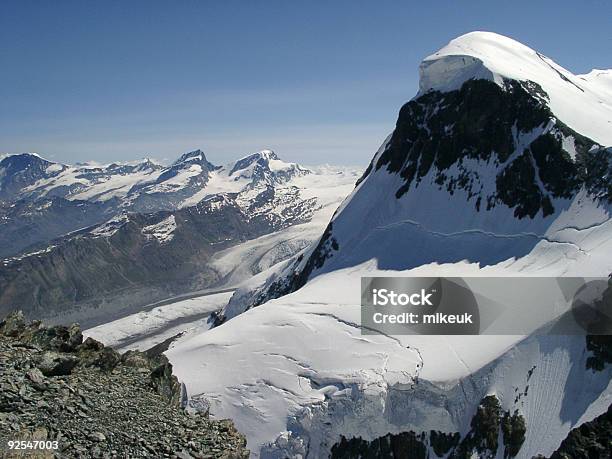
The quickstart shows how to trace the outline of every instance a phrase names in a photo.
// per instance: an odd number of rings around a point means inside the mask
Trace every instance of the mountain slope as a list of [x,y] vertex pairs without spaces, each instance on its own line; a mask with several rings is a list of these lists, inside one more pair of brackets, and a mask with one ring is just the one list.
[[298,188],[303,199],[316,198],[317,205],[310,220],[232,246],[214,253],[206,268],[218,278],[213,291],[195,293],[164,301],[149,308],[116,320],[108,321],[86,331],[87,335],[103,341],[112,347],[146,349],[178,334],[188,333],[192,330],[211,326],[210,318],[226,305],[234,290],[240,285],[247,291],[249,286],[255,285],[285,264],[287,260],[317,239],[342,199],[349,194],[362,171],[343,167],[321,166],[310,169],[311,173],[292,179],[289,184]]
[[54,453],[27,454],[31,457],[112,457],[172,456],[247,459],[250,453],[244,448],[245,438],[236,431],[230,421],[211,421],[204,415],[184,412],[181,405],[181,387],[167,360],[153,351],[147,353],[131,352],[122,355],[92,339],[84,340],[79,325],[46,327],[39,321],[27,324],[17,312],[0,321],[0,438],[0,442],[7,445],[3,457],[19,457],[23,454],[8,452],[8,441],[23,441],[26,446],[36,441],[55,442]]
[[[598,129],[612,119],[607,108],[612,102],[604,78],[576,77],[518,43],[490,33],[474,33],[459,38],[422,64],[421,91],[401,109],[395,130],[383,144],[352,194],[339,207],[321,238],[300,255],[278,267],[267,279],[236,292],[223,313],[224,323],[202,334],[195,330],[176,340],[167,353],[189,394],[192,406],[207,407],[217,416],[231,416],[248,438],[251,451],[259,457],[325,457],[344,439],[360,438],[375,447],[385,435],[412,432],[425,442],[431,457],[440,457],[429,442],[430,431],[445,432],[465,445],[464,458],[478,453],[472,439],[488,435],[472,422],[482,402],[494,394],[501,410],[523,419],[526,430],[519,444],[503,443],[500,425],[490,435],[501,440],[482,457],[531,457],[537,454],[550,455],[573,428],[606,412],[612,396],[612,367],[603,364],[597,372],[588,365],[591,351],[584,336],[548,336],[536,327],[530,336],[482,336],[362,335],[360,327],[361,276],[608,276],[612,271],[612,231],[610,193],[610,139]],[[558,106],[559,96],[572,95],[577,117],[599,117],[586,127]],[[530,292],[517,291],[517,305]],[[590,107],[597,97],[605,108]],[[551,285],[551,298],[563,296]],[[223,362],[241,362],[227,368]],[[553,313],[539,324],[556,318]]]
[[[269,293],[263,299],[301,288],[312,276],[376,259],[380,269],[408,269],[431,262],[455,262],[466,260],[487,265],[522,257],[535,250],[545,249],[551,256],[569,253],[579,259],[602,237],[608,241],[612,192],[612,150],[575,131],[556,113],[553,94],[558,98],[571,91],[580,102],[573,116],[591,118],[590,113],[578,111],[595,94],[604,107],[612,106],[612,99],[600,86],[592,85],[587,95],[556,74],[558,66],[525,47],[506,38],[487,33],[472,33],[458,39],[425,60],[421,67],[421,89],[415,98],[401,108],[395,130],[380,148],[356,189],[334,216],[317,247],[288,270],[288,276],[271,285]],[[499,69],[531,69],[536,59],[543,81],[515,80],[516,70],[502,75]],[[508,65],[506,48],[522,51]],[[538,72],[525,70],[516,78],[541,76]],[[475,48],[474,56],[454,55]],[[611,112],[605,112],[605,123],[612,122]],[[551,71],[560,82],[550,83]],[[501,51],[492,64],[496,51],[495,42]],[[602,135],[590,128],[590,134]]]
[[110,219],[115,213],[115,209],[106,202],[96,202],[76,200],[68,200],[61,197],[54,196],[50,197],[42,197],[33,201],[24,199],[5,205],[0,205],[0,257],[7,257],[18,254],[42,243],[59,237],[75,230],[91,226],[102,221]]
[[20,154],[4,157],[0,162],[0,201],[8,201],[15,198],[17,194],[29,185],[38,181],[61,173],[65,168],[65,166],[56,164],[46,160],[35,154]]

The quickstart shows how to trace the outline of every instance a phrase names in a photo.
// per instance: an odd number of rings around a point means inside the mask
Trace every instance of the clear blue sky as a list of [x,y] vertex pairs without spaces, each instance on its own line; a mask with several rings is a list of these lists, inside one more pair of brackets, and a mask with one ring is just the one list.
[[537,49],[576,73],[612,66],[612,2],[608,0],[574,1],[341,1],[104,1],[54,1],[0,0],[0,153],[34,151],[58,161],[71,162],[93,159],[103,162],[151,157],[170,160],[185,151],[201,147],[212,161],[221,163],[263,148],[273,148],[285,159],[310,164],[326,162],[365,165],[388,132],[392,130],[400,106],[415,94],[418,82],[417,68],[420,60],[458,35],[474,30],[488,30],[508,35]]

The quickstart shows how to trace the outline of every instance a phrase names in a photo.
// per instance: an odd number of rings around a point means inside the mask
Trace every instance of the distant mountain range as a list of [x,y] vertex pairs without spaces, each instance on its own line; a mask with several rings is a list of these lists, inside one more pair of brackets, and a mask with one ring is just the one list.
[[[224,166],[215,166],[208,161],[201,150],[184,154],[168,167],[146,160],[136,163],[97,166],[87,165],[69,166],[48,161],[35,154],[22,154],[5,157],[0,163],[0,246],[4,260],[0,262],[0,311],[5,312],[17,305],[32,317],[47,318],[74,313],[73,317],[91,325],[94,316],[107,317],[111,312],[138,306],[173,295],[205,288],[222,282],[222,276],[209,265],[211,255],[242,242],[292,226],[309,222],[322,205],[317,198],[317,186],[309,187],[309,176],[329,186],[344,171],[327,169],[312,170],[280,160],[274,152],[267,150],[256,153]],[[347,172],[348,179],[353,183],[356,177]]]
[[282,162],[271,150],[254,154],[226,166],[215,166],[208,161],[201,150],[184,154],[170,166],[163,166],[146,159],[141,162],[124,164],[68,166],[46,160],[35,154],[10,155],[0,161],[0,256],[13,255],[33,245],[81,228],[105,221],[119,212],[152,212],[177,209],[196,204],[207,196],[221,193],[242,194],[241,203],[247,207],[252,204],[245,201],[256,199],[256,194],[260,194],[293,178],[308,174],[308,170],[292,163]]

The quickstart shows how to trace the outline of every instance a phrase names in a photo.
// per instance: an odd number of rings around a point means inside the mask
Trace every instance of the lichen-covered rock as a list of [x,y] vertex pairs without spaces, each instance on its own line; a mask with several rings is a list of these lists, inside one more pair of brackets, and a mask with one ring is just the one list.
[[91,364],[103,370],[108,371],[112,370],[120,362],[121,358],[117,352],[112,349],[108,348],[103,348],[97,353],[96,357],[92,360]]
[[139,351],[135,350],[131,350],[126,352],[121,356],[121,360],[124,365],[136,368],[142,368],[149,369],[151,365],[150,361],[145,354]]
[[25,327],[25,320],[22,311],[16,311],[4,317],[6,318],[0,322],[0,332],[6,336],[15,337],[22,333]]

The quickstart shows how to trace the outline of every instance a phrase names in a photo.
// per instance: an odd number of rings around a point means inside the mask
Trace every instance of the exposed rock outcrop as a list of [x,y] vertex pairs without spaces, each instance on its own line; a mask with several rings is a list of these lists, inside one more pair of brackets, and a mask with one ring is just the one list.
[[12,313],[0,323],[0,452],[7,457],[20,457],[16,451],[7,452],[7,441],[12,440],[40,440],[57,441],[58,449],[36,452],[45,457],[118,457],[245,458],[249,456],[245,439],[228,420],[211,420],[206,415],[188,413],[180,407],[181,386],[172,372],[172,367],[164,356],[131,351],[122,355],[90,338],[84,340],[78,325],[46,327],[39,322],[26,323],[22,313]]
[[359,438],[348,439],[344,437],[332,447],[332,458],[339,459],[359,458],[394,459],[406,458],[417,459],[437,458],[447,457],[453,459],[490,458],[498,457],[498,452],[501,448],[504,458],[511,458],[517,456],[525,439],[526,428],[524,418],[518,411],[514,413],[504,412],[496,396],[491,394],[482,400],[471,420],[470,431],[462,438],[460,432],[448,433],[436,431],[417,433],[411,431],[391,434],[369,441]]

